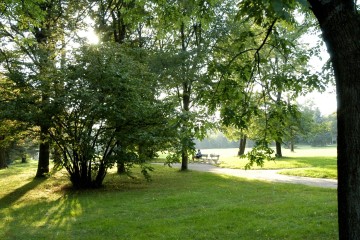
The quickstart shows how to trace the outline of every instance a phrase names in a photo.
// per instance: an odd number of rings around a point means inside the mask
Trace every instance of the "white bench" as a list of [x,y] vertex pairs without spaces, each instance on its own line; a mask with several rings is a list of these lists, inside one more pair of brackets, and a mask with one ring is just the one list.
[[200,163],[201,162],[207,163],[205,162],[208,161],[208,156],[210,155],[206,154],[202,154],[202,155],[199,159]]
[[210,156],[208,158],[208,162],[211,164],[213,162],[216,164],[218,164],[219,159],[220,155],[214,154],[210,154]]
[[211,164],[214,162],[216,164],[218,164],[219,159],[220,155],[214,154],[201,154],[203,155],[199,158],[195,158],[194,156],[193,161],[198,161]]

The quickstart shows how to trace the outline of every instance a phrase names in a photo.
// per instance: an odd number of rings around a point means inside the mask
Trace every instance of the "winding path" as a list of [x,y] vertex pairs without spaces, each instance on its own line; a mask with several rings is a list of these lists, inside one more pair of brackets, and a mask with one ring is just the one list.
[[[283,169],[271,170],[249,170],[235,169],[221,168],[213,165],[196,163],[189,163],[188,168],[191,170],[198,171],[209,172],[217,174],[229,175],[233,176],[266,181],[275,182],[297,184],[301,184],[311,186],[328,188],[332,188],[337,189],[337,180],[332,179],[316,178],[304,177],[284,175],[277,173]],[[177,163],[171,166],[180,168],[181,165]]]

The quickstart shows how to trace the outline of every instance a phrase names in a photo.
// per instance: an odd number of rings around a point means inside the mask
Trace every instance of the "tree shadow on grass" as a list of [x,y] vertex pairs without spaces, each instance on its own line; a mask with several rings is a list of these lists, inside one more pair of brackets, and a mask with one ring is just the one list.
[[26,194],[29,191],[33,189],[44,181],[45,181],[45,178],[40,179],[36,178],[34,179],[28,183],[16,189],[12,192],[6,195],[2,198],[0,200],[0,209],[2,208],[6,208]]

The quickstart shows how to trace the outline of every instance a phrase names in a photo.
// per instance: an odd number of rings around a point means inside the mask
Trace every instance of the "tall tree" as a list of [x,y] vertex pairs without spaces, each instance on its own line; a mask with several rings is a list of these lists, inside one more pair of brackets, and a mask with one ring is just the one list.
[[[283,18],[293,22],[295,15],[293,11],[298,6],[298,2],[302,4],[303,9],[309,9],[314,15],[318,22],[331,59],[334,70],[338,103],[338,201],[339,235],[339,239],[360,239],[360,195],[360,156],[358,153],[359,146],[358,139],[358,133],[360,130],[360,111],[358,107],[358,98],[360,94],[360,85],[359,81],[360,65],[360,22],[359,7],[356,0],[310,0],[306,1],[262,1],[242,1],[241,6],[242,10],[253,16],[259,21],[266,20],[267,17]],[[261,11],[267,11],[266,17]]]
[[[115,43],[105,43],[100,46],[85,46],[76,51],[73,59],[59,74],[59,79],[64,87],[57,89],[57,97],[53,99],[56,113],[53,117],[53,127],[49,129],[51,137],[57,144],[63,156],[59,163],[69,172],[71,182],[77,188],[88,188],[101,186],[108,169],[119,159],[133,163],[138,163],[142,160],[136,152],[135,146],[142,140],[147,140],[156,126],[160,128],[164,120],[161,106],[154,100],[152,91],[153,77],[149,72],[146,65],[136,59],[136,52],[132,53],[125,47],[120,47]],[[145,176],[150,168],[143,166],[143,172]]]
[[318,21],[323,34],[323,38],[327,46],[328,51],[330,55],[334,70],[337,90],[338,108],[338,203],[339,229],[339,235],[340,239],[360,239],[360,234],[360,161],[358,135],[360,128],[360,110],[358,106],[358,99],[360,95],[360,85],[359,81],[360,67],[360,16],[358,7],[356,1],[348,0],[343,0],[319,1],[309,0],[311,9]]
[[7,166],[6,152],[6,148],[7,147],[3,146],[4,139],[5,141],[5,137],[6,136],[2,135],[0,137],[0,169],[6,168]]
[[[94,1],[95,6],[90,6],[91,17],[93,16],[95,30],[100,38],[100,44],[115,43],[111,45],[115,48],[114,51],[118,48],[128,48],[129,51],[138,52],[138,60],[143,62],[146,65],[147,63],[150,52],[145,52],[142,48],[147,47],[147,43],[143,37],[144,26],[146,26],[149,15],[144,6],[145,3],[141,1],[135,1],[112,0],[108,1]],[[119,146],[122,150],[123,158],[119,158],[117,162],[118,173],[125,173],[127,169],[127,165],[133,164],[135,153],[139,156],[145,157],[146,153],[154,152],[158,144],[149,145],[148,140],[142,139],[136,139],[140,142],[136,141],[132,134],[132,137],[122,136],[122,139],[118,141]],[[155,104],[158,92],[155,79],[148,79],[149,82],[152,81],[152,86],[149,85],[149,90],[151,90],[153,94],[153,100]],[[141,129],[148,134],[151,135],[150,130]],[[124,126],[117,126],[119,133]]]
[[221,128],[222,133],[223,132],[227,139],[234,141],[239,141],[238,150],[238,156],[241,156],[245,154],[246,143],[247,141],[247,136],[246,132],[242,131],[231,125],[229,126],[225,126]]
[[[216,45],[217,52],[214,59],[214,69],[220,77],[215,89],[220,107],[222,120],[225,125],[234,125],[244,132],[256,132],[260,134],[254,135],[258,143],[262,143],[266,146],[271,141],[276,141],[276,155],[281,157],[281,145],[286,134],[286,125],[293,116],[294,110],[293,102],[296,97],[310,89],[321,87],[321,83],[317,77],[309,73],[307,62],[310,54],[305,51],[305,47],[297,40],[307,28],[302,26],[301,28],[295,24],[291,25],[280,19],[274,18],[265,22],[259,21],[238,14],[234,16],[228,15],[228,24],[224,27],[229,30],[227,35],[222,37]],[[252,117],[262,121],[251,121]],[[253,127],[253,131],[248,130]]]
[[95,1],[91,0],[92,4],[88,7],[91,14],[95,31],[98,35],[101,42],[115,42],[120,44],[127,43],[131,43],[133,47],[142,47],[146,44],[143,37],[144,26],[147,26],[150,15],[145,9],[145,2],[132,0],[131,1],[119,0],[113,0]]
[[[1,55],[2,65],[8,78],[14,83],[13,88],[13,96],[17,93],[16,89],[22,93],[12,103],[17,105],[22,112],[7,116],[10,118],[15,118],[20,121],[26,121],[39,127],[40,142],[39,151],[39,159],[36,177],[44,177],[49,171],[49,153],[50,144],[48,140],[48,131],[51,126],[51,122],[52,112],[51,108],[52,89],[55,83],[53,75],[57,70],[58,57],[64,46],[60,43],[73,29],[79,27],[78,23],[82,18],[81,11],[82,1],[75,2],[71,2],[59,0],[51,0],[41,1],[36,0],[32,1],[7,1],[3,4],[0,19],[0,39],[7,44],[1,48]],[[65,41],[69,41],[68,37]]]
[[177,143],[174,147],[174,154],[173,159],[181,158],[181,170],[188,170],[189,155],[194,154],[194,144],[193,140],[197,134],[201,135],[201,131],[207,123],[206,118],[206,109],[201,103],[202,96],[208,88],[206,69],[207,69],[207,62],[210,57],[210,50],[213,39],[209,30],[214,25],[212,19],[219,2],[215,1],[210,2],[199,0],[193,0],[191,1],[177,1],[164,3],[159,2],[156,8],[155,14],[154,25],[157,31],[157,51],[162,58],[159,62],[160,68],[159,74],[163,80],[164,90],[168,97],[175,100],[177,113],[174,123],[174,127],[178,129],[178,134],[176,135]]

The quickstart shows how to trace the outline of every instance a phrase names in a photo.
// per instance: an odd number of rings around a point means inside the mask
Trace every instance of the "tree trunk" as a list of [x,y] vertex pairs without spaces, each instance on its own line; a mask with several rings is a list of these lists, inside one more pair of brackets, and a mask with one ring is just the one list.
[[[185,138],[181,141],[182,146],[181,151],[181,170],[183,171],[188,169],[188,144],[191,140],[188,136],[187,131],[188,133],[188,122],[189,120],[187,116],[186,118],[182,119],[182,129],[181,138]],[[183,111],[184,115],[188,115],[190,108],[191,83],[184,76],[182,85],[182,97]],[[182,22],[180,29],[181,38],[182,50],[184,52],[186,52],[185,25]],[[185,68],[183,65],[182,70],[184,72],[186,72]]]
[[60,165],[62,161],[62,157],[61,150],[56,144],[54,147],[53,145],[53,161],[55,164],[56,165]]
[[291,140],[290,145],[291,152],[294,152],[294,147],[295,143],[294,145],[294,140]]
[[282,157],[282,153],[281,142],[277,141],[275,142],[276,144],[276,157],[281,158]]
[[[3,169],[7,167],[6,151],[6,149],[5,148],[0,146],[0,169]],[[2,135],[0,135],[0,141],[2,141],[6,138]]]
[[181,170],[183,171],[188,170],[188,155],[186,149],[183,149],[182,152],[182,157]]
[[[276,156],[277,158],[281,158],[282,156],[282,152],[281,143],[282,135],[283,135],[281,131],[277,131],[277,140],[275,141],[276,147]],[[281,108],[281,99],[282,93],[283,92],[279,91],[277,93],[276,105]],[[285,117],[281,116],[281,120],[283,120],[283,118]],[[277,72],[276,74],[278,74]],[[276,60],[277,62],[277,59]]]
[[6,154],[6,150],[4,148],[0,147],[0,169],[8,168],[7,167]]
[[46,176],[49,172],[49,164],[50,150],[50,146],[49,141],[46,136],[47,132],[47,128],[42,126],[41,127],[41,133],[40,140],[41,140],[39,148],[39,155],[38,166],[36,176],[36,178],[39,178],[46,177]]
[[21,160],[22,158],[21,163],[26,163],[27,162],[26,158],[26,154],[24,154],[26,153],[22,154],[22,156]]
[[239,147],[238,156],[240,156],[244,155],[246,146],[247,137],[246,135],[242,135],[242,137],[240,139]]
[[343,240],[356,239],[360,239],[360,156],[359,152],[360,146],[359,138],[360,126],[360,110],[359,106],[360,88],[360,17],[356,9],[354,1],[340,1],[336,0],[328,1],[309,0],[313,11],[319,22],[328,51],[330,55],[334,70],[337,90],[338,108],[338,183],[338,209],[339,239]]
[[122,174],[126,172],[125,163],[123,162],[117,162],[117,172],[118,174]]

